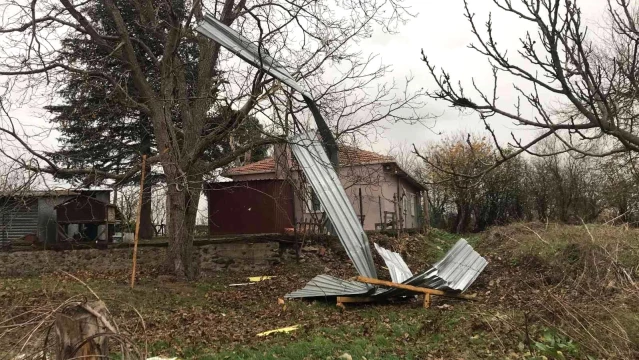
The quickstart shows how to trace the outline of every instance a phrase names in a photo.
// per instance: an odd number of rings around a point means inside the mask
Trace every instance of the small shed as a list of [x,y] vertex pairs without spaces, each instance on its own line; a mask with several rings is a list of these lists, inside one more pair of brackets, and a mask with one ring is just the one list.
[[286,228],[292,228],[294,223],[293,194],[292,186],[283,180],[272,179],[246,182],[210,182],[206,184],[205,193],[208,199],[209,234],[214,235],[284,233]]
[[57,241],[89,241],[112,242],[117,220],[117,209],[115,205],[107,203],[92,197],[81,195],[63,202],[55,207],[58,226]]
[[34,238],[41,242],[52,243],[57,240],[57,220],[55,207],[79,195],[92,197],[107,203],[110,201],[110,190],[96,189],[75,189],[71,190],[59,189],[60,190],[32,191],[12,191],[0,192],[0,243],[9,246],[14,241],[21,239]]

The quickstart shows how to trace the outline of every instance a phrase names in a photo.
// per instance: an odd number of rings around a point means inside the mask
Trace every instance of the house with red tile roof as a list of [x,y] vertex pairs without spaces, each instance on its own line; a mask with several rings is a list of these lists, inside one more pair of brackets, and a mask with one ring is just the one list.
[[[227,182],[207,183],[206,193],[208,200],[209,230],[212,235],[233,234],[279,233],[295,228],[299,231],[308,231],[321,229],[326,220],[321,204],[308,185],[286,145],[279,145],[274,148],[273,157],[227,170],[221,175],[233,181]],[[422,223],[422,193],[426,188],[407,172],[402,169],[392,157],[352,147],[340,146],[338,175],[357,215],[359,215],[365,230],[419,228]]]

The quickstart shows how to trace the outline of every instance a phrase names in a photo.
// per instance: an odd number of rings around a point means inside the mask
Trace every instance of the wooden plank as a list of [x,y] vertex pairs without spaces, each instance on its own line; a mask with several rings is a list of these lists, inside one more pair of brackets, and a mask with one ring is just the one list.
[[337,299],[337,303],[366,303],[373,302],[376,300],[370,297],[354,297],[342,296],[338,296]]
[[361,276],[359,276],[355,279],[360,282],[383,286],[403,289],[420,293],[436,295],[449,297],[458,298],[469,300],[474,300],[476,296],[471,296],[459,294],[451,293],[433,289],[402,284],[392,282],[383,280],[370,278]]

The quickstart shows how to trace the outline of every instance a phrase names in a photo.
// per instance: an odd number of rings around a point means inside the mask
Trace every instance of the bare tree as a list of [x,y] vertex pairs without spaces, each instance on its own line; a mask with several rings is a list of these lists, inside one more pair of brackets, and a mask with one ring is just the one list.
[[133,232],[135,227],[137,206],[139,199],[139,187],[133,186],[126,186],[118,189],[117,206],[119,210],[121,225],[127,232]]
[[[428,94],[433,98],[446,101],[456,108],[477,113],[491,134],[499,152],[493,164],[481,173],[467,175],[478,177],[506,161],[525,152],[534,153],[533,146],[548,137],[556,137],[564,146],[558,151],[571,151],[586,156],[605,156],[617,153],[639,150],[639,137],[636,126],[639,84],[639,29],[634,5],[628,0],[608,0],[607,13],[608,25],[603,35],[594,33],[584,25],[578,2],[569,0],[493,0],[494,4],[506,14],[518,17],[524,25],[529,24],[537,28],[537,34],[529,32],[520,40],[521,46],[515,55],[498,45],[494,36],[496,31],[491,17],[487,19],[483,33],[466,0],[465,13],[476,39],[470,48],[485,56],[492,67],[494,84],[490,93],[485,92],[473,81],[473,95],[444,70],[437,70],[422,50],[423,59],[436,83],[436,89]],[[539,135],[531,141],[524,143],[513,136],[511,145],[515,151],[508,151],[500,146],[487,120],[495,116],[512,120],[517,124],[540,129]],[[505,74],[519,80],[518,85],[514,84],[514,89],[519,95],[517,102],[511,106],[500,103],[497,91],[500,76]],[[548,100],[560,100],[559,108],[550,106]]]
[[[383,65],[377,65],[375,57],[362,54],[354,46],[358,41],[371,35],[376,28],[391,32],[412,15],[399,0],[324,0],[196,0],[188,1],[104,0],[104,5],[115,27],[111,32],[92,16],[93,1],[55,0],[11,0],[0,5],[3,23],[0,27],[2,50],[0,54],[0,75],[9,76],[14,86],[28,96],[35,88],[56,83],[57,75],[70,72],[104,81],[121,101],[121,105],[137,109],[150,118],[158,148],[157,153],[148,158],[148,163],[161,165],[167,184],[167,194],[170,206],[167,210],[170,241],[166,268],[179,276],[193,277],[197,269],[191,262],[193,233],[202,184],[207,175],[257,146],[283,141],[286,135],[302,127],[307,110],[299,94],[293,94],[263,72],[253,69],[222,50],[220,46],[197,33],[194,28],[208,12],[225,24],[233,27],[289,67],[289,72],[308,87],[337,135],[363,132],[379,121],[419,121],[420,92],[412,93],[409,88],[381,82],[388,69]],[[120,182],[134,176],[140,169],[135,166],[119,175],[92,169],[62,169],[24,138],[17,121],[4,111],[5,120],[1,132],[25,148],[28,155],[23,157],[7,154],[25,169],[62,175],[84,174]],[[127,70],[118,76],[76,65],[58,41],[71,35],[89,42]],[[218,158],[206,159],[204,155],[224,139],[228,139],[249,114],[270,122],[268,135]],[[150,45],[132,35],[120,10],[126,7],[135,9],[133,21],[162,44],[162,53],[154,53]],[[237,110],[211,124],[206,122],[221,109],[230,108]],[[142,60],[153,62],[154,71],[142,71]],[[196,76],[187,76],[186,66],[197,65]],[[122,84],[133,83],[135,92]]]

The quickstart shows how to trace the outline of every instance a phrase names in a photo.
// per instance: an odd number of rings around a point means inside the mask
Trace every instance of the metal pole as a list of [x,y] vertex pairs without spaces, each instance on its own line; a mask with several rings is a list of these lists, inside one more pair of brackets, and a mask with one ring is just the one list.
[[143,198],[144,183],[145,177],[146,159],[146,155],[143,155],[142,160],[142,165],[140,185],[139,201],[137,209],[137,217],[136,221],[134,241],[133,260],[132,265],[131,284],[131,288],[134,287],[136,271],[137,249],[138,245],[140,224],[141,210]]

